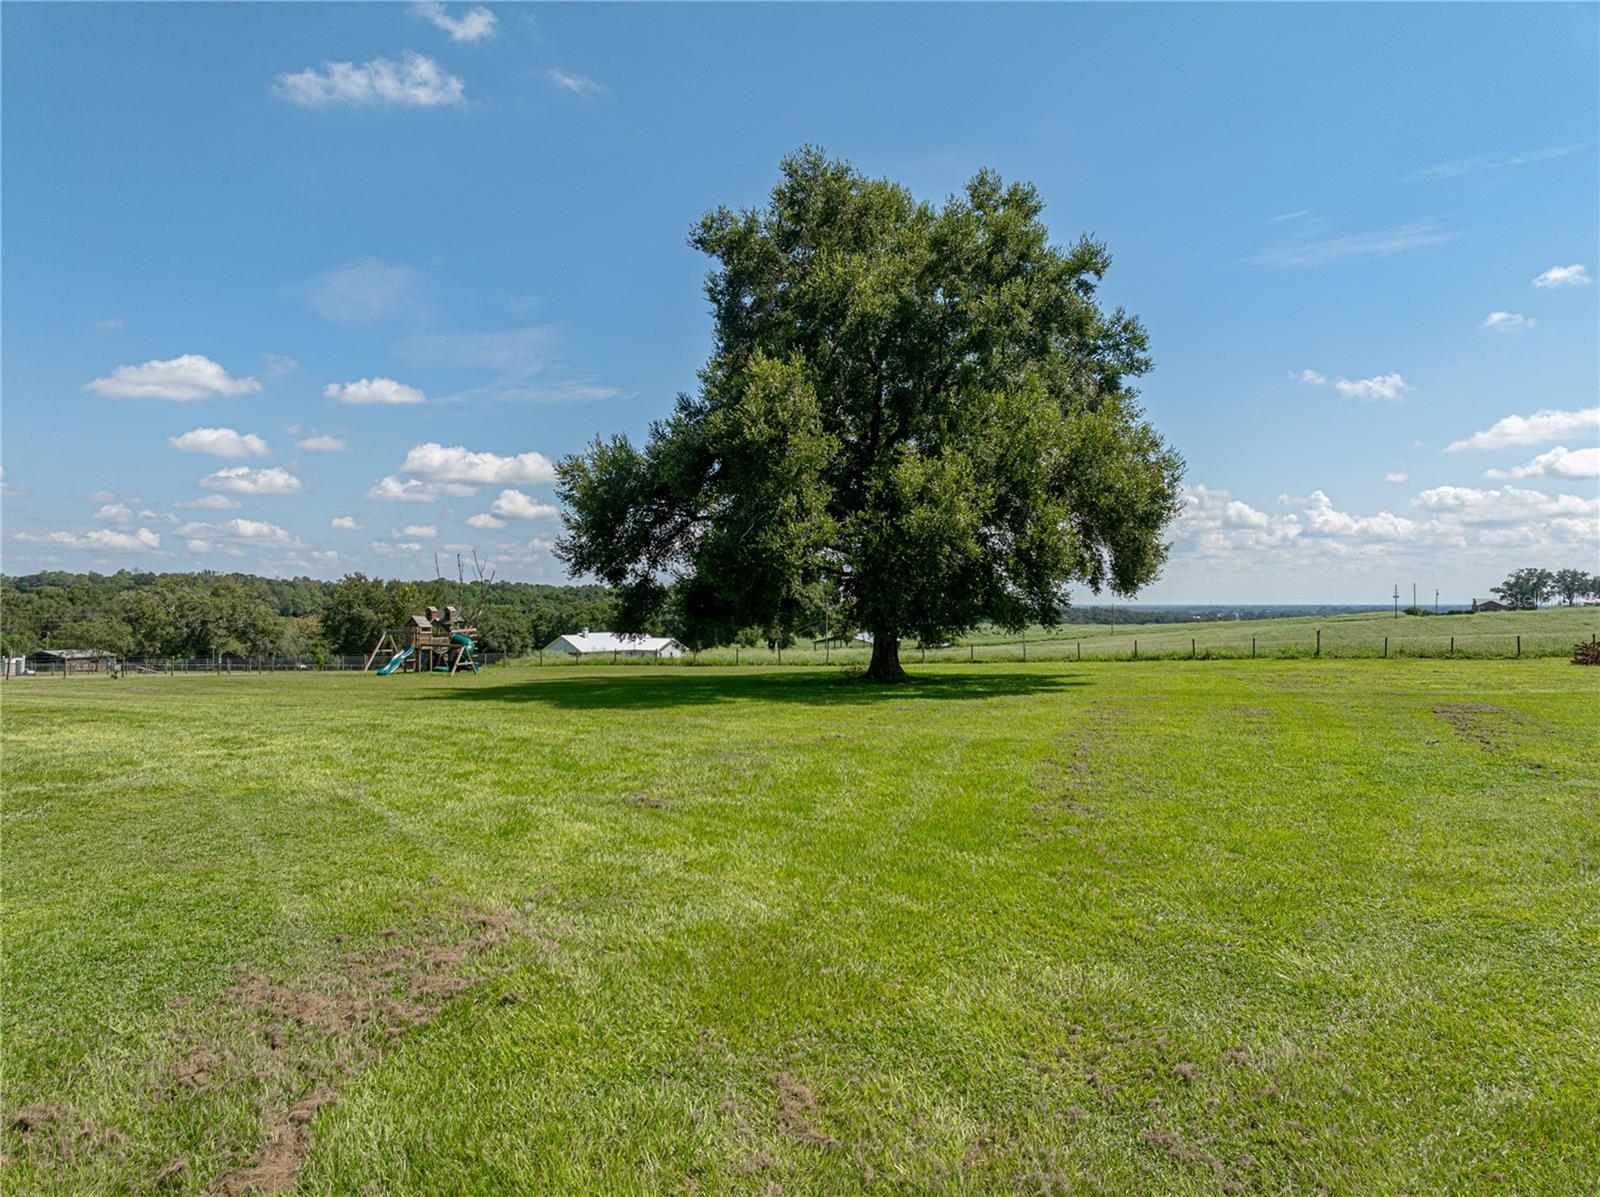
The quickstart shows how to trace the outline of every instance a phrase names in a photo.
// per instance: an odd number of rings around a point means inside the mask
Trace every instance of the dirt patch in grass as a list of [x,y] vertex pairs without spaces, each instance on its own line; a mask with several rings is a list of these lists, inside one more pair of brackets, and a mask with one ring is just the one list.
[[779,1128],[787,1135],[796,1141],[831,1147],[839,1147],[839,1140],[817,1128],[814,1121],[818,1114],[818,1103],[808,1087],[788,1073],[779,1073],[773,1077],[778,1099],[776,1117]]
[[[501,949],[515,940],[533,939],[552,946],[539,932],[527,904],[502,911],[460,906],[425,914],[410,909],[407,923],[384,931],[373,945],[328,953],[321,965],[295,975],[276,975],[241,967],[232,984],[211,1007],[186,1012],[148,1067],[147,1111],[159,1119],[163,1107],[193,1106],[197,1111],[245,1100],[259,1115],[260,1135],[254,1144],[221,1145],[212,1158],[222,1163],[203,1191],[212,1194],[276,1193],[292,1187],[310,1150],[313,1121],[355,1074],[376,1062],[398,1037],[437,1018],[451,1000],[503,973],[509,965]],[[195,1185],[193,1158],[144,1159],[120,1132],[102,1130],[70,1105],[26,1105],[6,1117],[7,1139],[43,1173],[96,1161],[102,1170],[109,1162],[134,1192]]]
[[662,796],[641,791],[628,794],[627,801],[630,806],[654,809],[665,809],[671,805],[671,800]]
[[1508,752],[1507,735],[1509,729],[1528,723],[1522,716],[1492,704],[1474,702],[1441,703],[1433,707],[1433,713],[1445,722],[1459,735],[1477,744],[1491,754],[1504,755]]
[[449,1000],[503,972],[483,959],[508,939],[532,937],[537,931],[527,911],[459,908],[385,930],[378,945],[344,953],[327,968],[308,976],[281,978],[243,969],[221,1003],[228,1018],[249,1021],[256,1035],[242,1044],[206,1044],[207,1033],[176,1074],[179,1085],[201,1083],[259,1087],[263,1134],[254,1160],[218,1175],[208,1191],[220,1194],[275,1193],[293,1185],[312,1144],[311,1124],[320,1109],[336,1101],[339,1085],[376,1060],[397,1037],[436,1018]]

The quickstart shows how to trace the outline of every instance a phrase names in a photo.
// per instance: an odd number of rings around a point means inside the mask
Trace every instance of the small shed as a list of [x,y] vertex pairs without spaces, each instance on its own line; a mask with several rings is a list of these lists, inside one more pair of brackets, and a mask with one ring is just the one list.
[[672,638],[597,631],[584,628],[578,632],[559,636],[543,649],[544,653],[568,655],[580,658],[588,656],[670,658],[682,657],[687,651],[684,645]]
[[58,666],[63,673],[83,673],[108,672],[117,660],[117,654],[106,650],[79,648],[50,648],[37,650],[33,656],[53,670]]
[[1493,599],[1481,600],[1474,599],[1472,605],[1472,612],[1479,612],[1506,611],[1515,609],[1510,605]]

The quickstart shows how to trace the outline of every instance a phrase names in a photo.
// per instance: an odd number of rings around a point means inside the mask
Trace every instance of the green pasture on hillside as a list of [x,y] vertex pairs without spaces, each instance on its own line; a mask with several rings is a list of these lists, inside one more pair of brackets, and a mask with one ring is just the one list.
[[912,666],[911,684],[877,689],[826,669],[493,669],[476,676],[293,675],[24,679],[0,683],[3,802],[3,1172],[5,1193],[778,1193],[1585,1193],[1600,1171],[1600,670],[1530,659],[1127,662]]

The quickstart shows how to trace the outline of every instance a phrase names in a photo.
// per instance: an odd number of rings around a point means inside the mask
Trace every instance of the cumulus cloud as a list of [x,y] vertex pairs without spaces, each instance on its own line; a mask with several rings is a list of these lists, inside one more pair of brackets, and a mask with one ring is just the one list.
[[298,493],[302,488],[300,480],[279,466],[258,470],[242,466],[217,471],[200,479],[200,486],[204,489],[250,495],[278,495]]
[[1313,491],[1308,498],[1300,500],[1284,497],[1283,502],[1302,504],[1307,535],[1362,539],[1394,539],[1408,536],[1417,531],[1418,525],[1413,521],[1389,512],[1380,512],[1371,516],[1359,517],[1336,509],[1328,495],[1320,489]]
[[1504,332],[1521,331],[1535,327],[1537,321],[1522,314],[1503,311],[1493,311],[1486,316],[1481,327]]
[[27,487],[7,481],[4,468],[0,466],[0,495],[7,496],[20,496],[25,495],[29,492]]
[[464,101],[464,83],[427,56],[407,50],[399,62],[381,57],[362,63],[324,61],[320,70],[311,68],[295,73],[279,73],[274,91],[281,98],[301,106],[316,108],[338,105],[416,107],[460,106]]
[[1529,445],[1579,435],[1600,436],[1600,405],[1576,410],[1542,409],[1529,416],[1512,415],[1503,418],[1490,427],[1448,445],[1445,451],[1450,452],[1466,450],[1492,450],[1515,446]]
[[336,562],[340,556],[336,550],[313,550],[311,553],[312,558],[319,561],[329,563]]
[[498,516],[523,519],[537,519],[550,518],[559,514],[559,509],[552,505],[538,502],[520,490],[512,489],[504,489],[491,505],[491,511]]
[[1413,501],[1414,505],[1430,511],[1450,513],[1458,519],[1478,523],[1525,523],[1531,519],[1593,516],[1600,512],[1600,495],[1593,498],[1564,494],[1551,497],[1539,491],[1508,486],[1492,489],[1452,486],[1442,486],[1421,491]]
[[302,450],[320,452],[342,452],[348,450],[348,444],[344,439],[329,435],[310,435],[297,442],[295,447]]
[[1488,469],[1484,476],[1493,479],[1518,479],[1537,476],[1576,478],[1600,478],[1600,446],[1570,450],[1563,446],[1557,446],[1520,465],[1506,469]]
[[1402,379],[1400,373],[1388,373],[1366,379],[1352,380],[1341,378],[1334,381],[1335,388],[1346,397],[1369,401],[1374,400],[1396,403],[1402,399],[1404,392],[1416,389]]
[[239,539],[287,546],[300,543],[294,536],[281,527],[267,522],[236,518],[220,525],[220,529],[224,534]]
[[130,523],[134,520],[134,515],[130,508],[120,503],[102,505],[94,514],[92,518],[105,522]]
[[175,506],[180,509],[229,509],[238,508],[241,504],[225,495],[214,493],[202,497],[195,500],[176,503]]
[[551,67],[546,73],[548,80],[559,89],[575,95],[584,96],[603,93],[608,90],[603,84],[580,74],[565,71]]
[[422,539],[434,539],[437,535],[437,528],[433,525],[420,525],[414,524],[405,526],[404,528],[393,533],[396,538],[407,537]]
[[168,437],[169,446],[183,452],[202,453],[229,459],[241,459],[268,455],[270,451],[265,441],[255,434],[242,434],[230,428],[197,428],[178,436]]
[[142,552],[160,549],[160,535],[148,529],[140,528],[132,531],[122,531],[110,529],[97,529],[81,535],[65,531],[58,531],[43,535],[18,533],[15,538],[20,541],[61,546],[74,549]]
[[480,6],[472,8],[458,17],[452,17],[443,4],[433,0],[425,0],[413,6],[415,12],[447,34],[453,42],[472,44],[496,36],[497,20],[492,11]]
[[454,483],[440,484],[412,478],[402,479],[394,475],[388,475],[376,482],[367,492],[368,497],[385,501],[418,502],[434,502],[443,494],[458,496],[469,496],[477,492],[474,487]]
[[1550,268],[1532,280],[1532,286],[1546,289],[1572,285],[1584,285],[1593,281],[1585,265],[1578,263],[1566,266]]
[[335,529],[358,530],[362,528],[362,525],[356,521],[354,517],[350,516],[341,516],[333,518],[330,522],[330,526]]
[[109,398],[147,398],[180,401],[202,400],[218,396],[236,396],[257,393],[261,384],[254,378],[233,379],[221,365],[202,355],[188,354],[173,359],[149,361],[139,365],[120,365],[109,376],[93,379],[84,388]]
[[1385,474],[1385,481],[1390,483],[1401,484],[1405,483],[1410,480],[1407,473],[1399,471],[1392,471]]
[[[1354,380],[1342,377],[1333,380],[1332,385],[1344,397],[1367,401],[1400,402],[1404,393],[1415,389],[1398,373],[1392,372],[1363,379]],[[1329,381],[1326,376],[1315,370],[1307,368],[1297,375],[1291,372],[1291,377],[1313,385],[1325,385]]]
[[265,356],[265,363],[264,372],[269,378],[280,377],[292,372],[297,369],[299,364],[297,360],[289,356],[268,352]]
[[425,403],[426,397],[422,391],[391,379],[381,378],[364,379],[344,384],[328,384],[324,389],[324,396],[349,405],[411,405]]
[[478,529],[495,529],[505,527],[506,521],[488,513],[478,513],[465,520],[468,526]]
[[533,484],[553,481],[555,477],[554,465],[540,453],[528,452],[512,456],[503,456],[488,452],[472,452],[461,446],[446,447],[434,441],[411,448],[400,468],[401,472],[432,481],[486,485],[520,483]]

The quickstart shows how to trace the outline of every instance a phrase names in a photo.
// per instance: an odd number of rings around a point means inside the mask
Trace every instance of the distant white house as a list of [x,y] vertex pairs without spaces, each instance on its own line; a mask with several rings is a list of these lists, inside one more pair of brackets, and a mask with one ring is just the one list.
[[545,653],[564,654],[577,657],[592,656],[608,656],[674,658],[683,656],[687,651],[684,645],[672,638],[595,631],[585,628],[576,633],[559,636],[544,648]]

